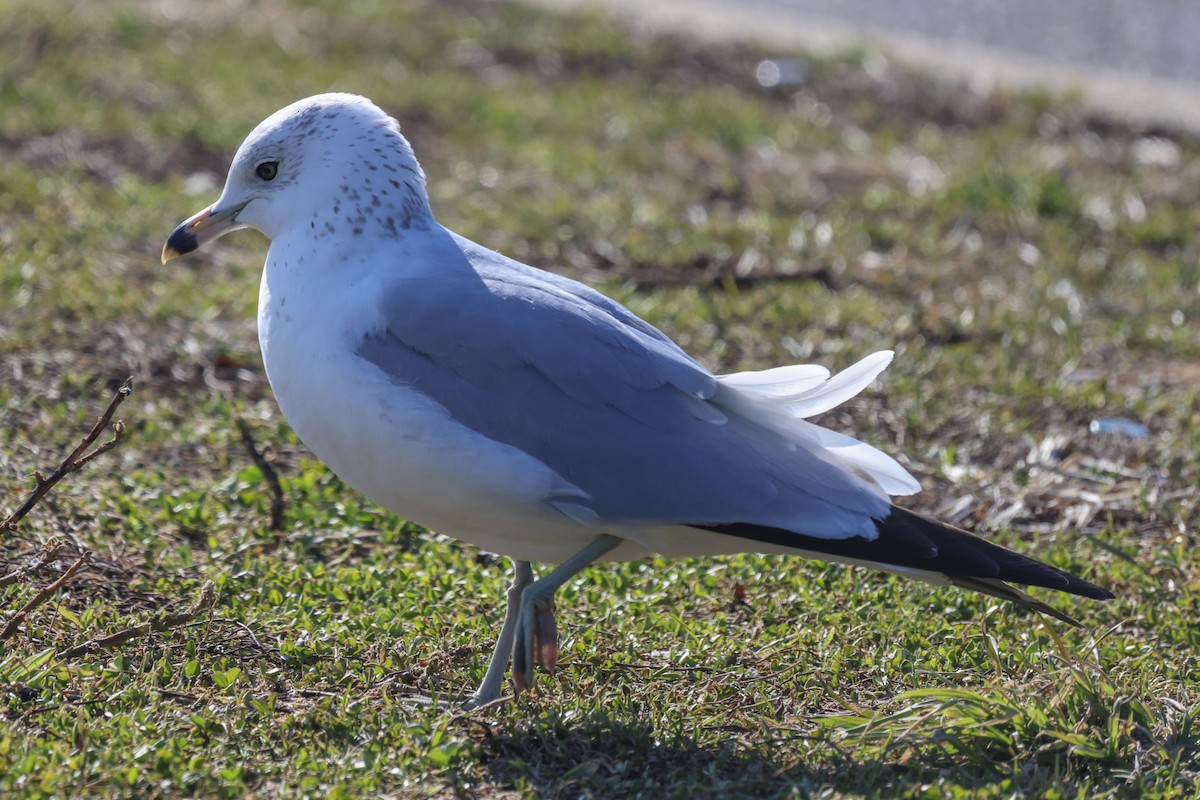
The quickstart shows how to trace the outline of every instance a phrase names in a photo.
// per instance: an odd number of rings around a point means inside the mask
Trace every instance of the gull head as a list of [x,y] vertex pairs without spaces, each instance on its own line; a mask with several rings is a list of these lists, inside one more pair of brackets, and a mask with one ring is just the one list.
[[192,251],[229,231],[250,227],[273,239],[297,227],[318,238],[334,234],[400,236],[409,228],[427,229],[431,219],[423,172],[396,121],[366,98],[334,92],[310,97],[279,110],[258,125],[237,150],[218,201],[180,224],[170,235],[162,251],[163,263]]

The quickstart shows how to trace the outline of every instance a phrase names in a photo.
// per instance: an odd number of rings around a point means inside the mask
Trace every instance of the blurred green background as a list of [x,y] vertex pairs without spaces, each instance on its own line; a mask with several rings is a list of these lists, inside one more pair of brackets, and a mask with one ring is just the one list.
[[[563,16],[502,2],[191,3],[162,2],[0,3],[0,482],[9,510],[73,447],[126,375],[136,377],[121,446],[64,482],[14,532],[0,533],[1,574],[25,566],[51,537],[92,551],[92,561],[0,648],[0,793],[16,796],[939,797],[1195,797],[1200,563],[1192,547],[1200,500],[1200,273],[1196,232],[1200,147],[1181,133],[1133,128],[1084,113],[1068,96],[981,93],[854,52],[833,58],[633,32],[599,15]],[[452,709],[479,680],[500,619],[507,564],[369,506],[310,456],[277,413],[260,364],[253,320],[265,240],[247,232],[164,269],[157,256],[170,229],[217,197],[232,152],[257,121],[297,98],[331,89],[366,94],[397,117],[426,169],[434,212],[445,225],[504,253],[603,287],[718,372],[813,360],[840,369],[870,350],[893,346],[898,356],[882,383],[821,421],[904,457],[927,490],[908,503],[1113,588],[1119,598],[1106,604],[1047,597],[1088,625],[1065,631],[990,599],[815,562],[759,556],[595,567],[559,593],[564,664],[520,704],[462,717]],[[189,605],[206,579],[218,586],[217,608],[194,624],[83,658],[62,658],[65,648]],[[238,432],[241,417],[286,489],[282,531],[269,528],[270,490]],[[5,619],[63,571],[71,557],[0,588]],[[802,82],[766,89],[754,79],[763,59],[800,59]],[[1095,435],[1088,424],[1116,417],[1147,425],[1146,436]]]

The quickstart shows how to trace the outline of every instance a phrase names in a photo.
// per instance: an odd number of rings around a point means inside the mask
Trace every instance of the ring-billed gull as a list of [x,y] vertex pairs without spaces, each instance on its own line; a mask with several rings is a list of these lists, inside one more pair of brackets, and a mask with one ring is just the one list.
[[[327,93],[286,106],[256,127],[237,151],[219,200],[177,227],[163,248],[163,263],[233,229],[252,227],[272,240],[259,291],[258,332],[268,378],[283,413],[303,441],[339,475],[369,498],[427,527],[510,557],[515,569],[505,619],[485,675],[469,704],[477,706],[499,699],[509,658],[517,693],[531,685],[535,660],[552,668],[558,653],[552,602],[555,590],[590,563],[660,554],[672,557],[740,552],[789,553],[878,568],[913,578],[975,589],[1074,622],[1068,616],[1004,582],[1011,581],[1105,600],[1112,594],[1080,578],[893,505],[889,496],[916,493],[920,485],[896,461],[869,445],[805,421],[859,393],[888,365],[892,352],[876,352],[836,375],[807,364],[716,377],[660,332],[617,303],[578,282],[508,259],[442,227],[430,212],[423,172],[396,121],[363,97]],[[530,562],[558,564],[535,581]]]

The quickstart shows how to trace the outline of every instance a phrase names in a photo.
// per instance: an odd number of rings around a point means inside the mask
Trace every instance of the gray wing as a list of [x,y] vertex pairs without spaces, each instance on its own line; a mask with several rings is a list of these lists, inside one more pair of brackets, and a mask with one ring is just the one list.
[[357,353],[394,379],[437,400],[459,423],[535,457],[590,496],[586,505],[599,521],[626,524],[767,524],[830,539],[875,532],[869,517],[886,517],[889,505],[860,481],[813,452],[711,403],[717,380],[662,333],[616,302],[579,283],[515,262],[456,236],[453,241],[462,261],[426,275],[398,279],[382,296],[385,325],[363,338]]

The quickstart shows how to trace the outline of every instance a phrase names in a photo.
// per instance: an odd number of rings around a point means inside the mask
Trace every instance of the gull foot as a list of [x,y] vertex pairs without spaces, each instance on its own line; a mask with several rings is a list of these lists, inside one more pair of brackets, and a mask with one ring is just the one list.
[[535,665],[539,664],[552,672],[557,664],[558,648],[557,626],[552,598],[536,598],[523,604],[517,628],[512,663],[512,681],[517,696],[533,687]]

